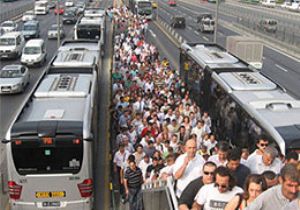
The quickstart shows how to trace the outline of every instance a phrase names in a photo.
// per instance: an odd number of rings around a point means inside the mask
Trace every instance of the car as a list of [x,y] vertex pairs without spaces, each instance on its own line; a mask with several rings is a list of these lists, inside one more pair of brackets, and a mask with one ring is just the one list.
[[38,38],[40,36],[40,32],[39,21],[35,20],[33,20],[25,22],[23,26],[22,33],[25,39],[36,38]]
[[215,24],[215,22],[212,14],[210,13],[206,13],[207,12],[203,13],[199,13],[198,17],[197,15],[197,19],[196,21],[200,31],[203,32],[212,32],[210,33],[214,32]]
[[49,1],[48,4],[48,8],[50,9],[54,9],[56,7],[56,3],[52,1]]
[[[53,24],[48,30],[48,39],[57,39],[58,37],[58,26],[57,24]],[[60,38],[64,38],[65,36],[65,32],[62,26],[62,25],[61,23],[60,32]]]
[[67,0],[65,3],[65,7],[70,7],[74,6],[74,2],[69,0]]
[[1,36],[0,37],[0,59],[17,58],[21,56],[23,48],[25,44],[25,40],[22,33],[20,31],[16,31],[14,32],[10,32],[6,33]]
[[58,8],[55,8],[54,10],[54,14],[57,15],[57,14],[62,15],[64,12],[64,8],[62,7],[60,7],[58,11]]
[[65,9],[64,13],[72,13],[76,16],[79,16],[79,13],[77,12],[79,12],[77,7],[69,7]]
[[277,29],[277,20],[273,19],[264,19],[260,20],[260,21],[258,25],[258,28],[264,31],[271,33],[276,33]]
[[275,8],[276,6],[276,1],[274,0],[262,0],[261,4],[263,4],[261,5],[267,7],[271,8]]
[[22,21],[24,22],[34,20],[38,19],[37,18],[37,17],[33,10],[28,10],[30,11],[25,12],[22,17]]
[[23,92],[30,81],[30,74],[28,69],[26,66],[17,64],[10,64],[12,65],[7,65],[2,68],[0,72],[0,94],[6,94],[19,93]]
[[176,1],[174,0],[168,0],[168,5],[171,6],[176,6]]
[[185,18],[182,16],[173,16],[171,20],[171,26],[174,28],[185,28],[186,24],[185,23]]
[[36,66],[34,65],[42,66],[46,61],[46,57],[47,53],[46,52],[46,48],[45,43],[43,39],[32,39],[28,41],[27,41],[23,50],[21,58],[21,63],[27,66]]
[[18,25],[15,21],[12,21],[8,20],[10,21],[6,21],[2,23],[1,23],[0,27],[4,32],[5,33],[15,31],[17,31]]
[[65,12],[63,15],[62,20],[64,25],[65,24],[69,24],[67,23],[71,24],[69,23],[73,24],[76,23],[77,19],[77,16],[72,12]]
[[78,2],[77,1],[76,6],[78,9],[78,13],[79,15],[84,13],[85,7],[85,3],[83,2]]

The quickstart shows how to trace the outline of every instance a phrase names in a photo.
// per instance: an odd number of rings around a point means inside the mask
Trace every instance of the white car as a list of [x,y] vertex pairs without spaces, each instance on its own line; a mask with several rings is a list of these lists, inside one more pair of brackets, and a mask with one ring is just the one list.
[[0,94],[2,94],[19,93],[24,91],[30,80],[30,76],[28,68],[26,66],[17,64],[11,64],[13,65],[8,65],[4,66],[0,72]]
[[36,20],[37,18],[37,17],[33,10],[28,10],[30,11],[25,12],[22,17],[22,21],[24,22],[32,20]]
[[267,7],[271,8],[275,8],[276,6],[276,1],[274,0],[262,0],[261,4],[263,4],[261,5]]
[[0,36],[0,59],[11,58],[17,58],[20,56],[21,56],[23,48],[25,44],[25,40],[24,37],[20,31],[15,31],[17,32],[10,32],[3,34],[5,35]]
[[45,43],[43,39],[30,39],[25,45],[25,46],[23,49],[22,55],[21,58],[21,63],[28,66],[39,65],[41,65],[40,66],[46,62],[46,48]]
[[65,2],[65,7],[70,7],[74,6],[74,2],[73,1],[69,1],[69,0]]
[[294,2],[289,6],[287,8],[288,10],[296,12],[299,11],[299,4],[300,6],[299,2]]
[[0,26],[0,27],[4,32],[5,33],[15,31],[17,31],[18,24],[14,21],[7,21],[3,22]]
[[[58,28],[57,24],[53,24],[48,30],[48,39],[57,39],[58,37],[58,31],[57,27]],[[60,38],[64,38],[65,36],[65,31],[64,31],[62,23],[60,25]]]

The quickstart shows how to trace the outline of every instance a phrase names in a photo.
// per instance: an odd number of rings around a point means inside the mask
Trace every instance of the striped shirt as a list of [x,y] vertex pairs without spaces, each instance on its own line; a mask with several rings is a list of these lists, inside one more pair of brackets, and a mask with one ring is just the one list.
[[137,167],[136,170],[132,170],[132,169],[128,167],[126,170],[124,177],[127,180],[128,188],[140,188],[143,183],[143,175],[141,169]]

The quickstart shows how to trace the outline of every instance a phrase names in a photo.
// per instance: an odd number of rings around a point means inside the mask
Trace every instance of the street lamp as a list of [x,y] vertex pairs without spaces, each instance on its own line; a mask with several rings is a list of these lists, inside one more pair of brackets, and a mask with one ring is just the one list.
[[220,0],[216,0],[216,9],[215,14],[216,18],[215,23],[214,38],[214,43],[217,43],[217,35],[218,25],[218,21],[219,17],[218,19],[219,8]]
[[60,46],[60,2],[61,1],[57,0],[57,48],[61,47]]

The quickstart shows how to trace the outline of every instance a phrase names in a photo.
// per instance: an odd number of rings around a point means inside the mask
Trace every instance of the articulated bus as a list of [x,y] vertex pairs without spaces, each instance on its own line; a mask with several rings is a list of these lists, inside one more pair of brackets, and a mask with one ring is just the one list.
[[[52,60],[42,79],[33,90],[29,98],[7,132],[5,141],[7,150],[9,199],[11,210],[40,210],[44,209],[67,210],[91,210],[93,206],[93,144],[96,135],[97,115],[97,63],[96,52],[90,52],[85,49],[79,49],[73,40],[74,45],[72,48],[72,42],[63,43],[57,54]],[[83,41],[80,45],[84,45]]]
[[254,151],[255,142],[259,136],[263,135],[268,137],[269,139],[280,151],[284,156],[288,150],[294,150],[300,153],[300,102],[286,92],[281,86],[254,69],[248,68],[248,64],[228,53],[221,47],[215,44],[190,43],[185,43],[181,45],[180,60],[180,73],[181,77],[186,83],[191,93],[191,96],[202,109],[209,112],[214,122],[213,130],[220,140],[227,140],[236,146],[240,147],[247,146]]

